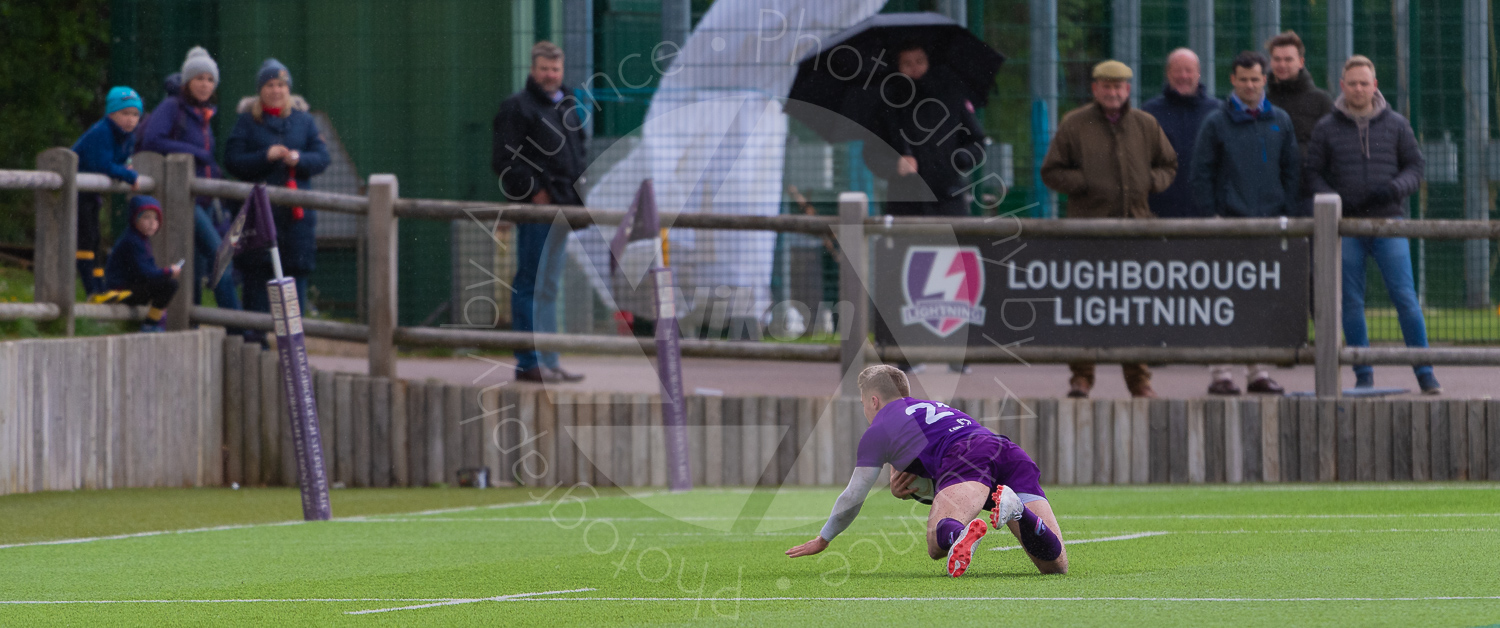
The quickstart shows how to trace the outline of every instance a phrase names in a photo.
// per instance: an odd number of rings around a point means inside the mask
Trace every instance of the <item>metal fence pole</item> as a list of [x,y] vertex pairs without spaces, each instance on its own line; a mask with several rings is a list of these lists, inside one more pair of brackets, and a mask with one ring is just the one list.
[[838,198],[840,223],[835,231],[842,254],[839,278],[840,301],[850,303],[849,309],[839,308],[849,319],[840,321],[841,335],[840,340],[841,396],[857,399],[856,375],[865,368],[864,346],[867,341],[869,320],[869,298],[865,281],[868,277],[868,242],[863,222],[868,214],[868,198],[863,192],[842,192]]
[[1188,11],[1189,47],[1200,56],[1201,75],[1200,80],[1210,95],[1216,94],[1216,80],[1218,73],[1215,63],[1215,31],[1214,0],[1188,0]]
[[62,178],[62,185],[55,190],[35,189],[36,228],[34,266],[34,300],[39,303],[51,303],[57,306],[66,335],[71,336],[74,332],[73,308],[75,291],[77,236],[77,198],[76,179],[78,164],[78,156],[66,148],[50,148],[37,155],[36,170],[54,172]]
[[1132,107],[1139,107],[1141,88],[1140,77],[1142,73],[1140,51],[1140,0],[1113,0],[1112,13],[1113,20],[1112,45],[1114,58],[1132,68],[1130,103]]
[[[563,45],[565,53],[565,76],[569,83],[585,90],[591,89],[590,78],[594,75],[593,66],[593,43],[594,27],[593,4],[592,0],[563,0]],[[593,136],[593,121],[597,110],[590,96],[583,109],[585,125],[589,136]]]
[[168,331],[188,330],[194,290],[197,280],[194,274],[194,254],[195,203],[191,188],[194,171],[194,158],[191,154],[177,153],[166,156],[160,194],[163,215],[161,228],[153,239],[153,247],[157,263],[166,266],[180,260],[184,261],[178,280],[179,289],[166,310],[166,324]]
[[965,0],[937,0],[936,5],[937,12],[951,18],[961,26],[968,29],[968,2]]
[[1255,0],[1252,10],[1252,41],[1253,49],[1259,49],[1268,41],[1280,32],[1281,26],[1280,14],[1281,10],[1281,0]]
[[1057,218],[1057,197],[1042,183],[1040,170],[1057,125],[1058,91],[1057,0],[1030,0],[1030,39],[1029,80],[1031,96],[1032,181],[1032,200],[1036,207],[1032,212],[1033,216],[1043,218]]
[[376,174],[370,176],[368,188],[369,212],[366,220],[368,244],[366,248],[367,260],[367,313],[369,325],[368,358],[370,376],[394,378],[396,374],[393,336],[397,320],[397,267],[398,225],[394,213],[394,205],[399,193],[397,177],[392,174]]
[[[691,11],[690,0],[661,0],[661,36],[663,42],[672,42],[678,46],[678,50],[685,45],[691,31]],[[663,51],[664,54],[670,54],[670,51]],[[664,69],[667,64],[663,64]]]
[[1353,53],[1353,11],[1352,0],[1329,0],[1327,12],[1327,82],[1327,87],[1330,95],[1336,98],[1340,92],[1340,83],[1344,63]]
[[[1464,218],[1471,220],[1488,220],[1490,201],[1489,174],[1487,159],[1490,137],[1489,129],[1490,63],[1489,0],[1464,0],[1464,57],[1463,62],[1465,117],[1464,162],[1463,180],[1464,190]],[[1489,240],[1473,239],[1464,243],[1465,305],[1472,308],[1486,308],[1490,305],[1489,266]]]
[[1315,230],[1313,240],[1315,367],[1315,391],[1318,397],[1338,397],[1341,391],[1339,358],[1343,342],[1341,326],[1342,274],[1341,239],[1338,230],[1342,212],[1341,198],[1336,194],[1325,193],[1316,195],[1314,209]]

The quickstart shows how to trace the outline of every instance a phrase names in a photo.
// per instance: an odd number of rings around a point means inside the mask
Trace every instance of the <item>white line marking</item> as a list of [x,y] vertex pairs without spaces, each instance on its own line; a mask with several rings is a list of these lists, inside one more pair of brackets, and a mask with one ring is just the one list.
[[[237,524],[173,530],[163,530],[100,536],[4,544],[0,544],[0,550],[13,548],[87,543],[99,541],[128,539],[178,534],[237,530],[270,527],[298,525],[309,522],[299,520],[249,524]],[[369,515],[334,518],[331,522],[357,522],[402,521],[402,519],[376,519],[372,517],[416,517],[421,515],[545,505],[553,502],[539,501],[520,502],[441,509],[406,513],[393,513],[389,515]],[[634,497],[627,495],[620,496],[576,497],[577,501],[589,501],[619,497]],[[413,518],[409,521],[444,520],[438,519]],[[541,521],[554,521],[549,518],[536,518]],[[447,520],[464,521],[469,519],[453,518]],[[658,491],[650,494],[658,494],[663,492]],[[474,520],[487,520],[476,517]]]
[[[524,597],[566,592],[544,592],[485,598],[390,598],[202,599],[171,600],[155,599],[129,600],[0,600],[0,604],[19,605],[144,604],[229,604],[252,603],[346,603],[369,602],[444,602],[460,603],[484,601],[521,602],[700,602],[705,600],[755,602],[788,601],[798,602],[859,601],[881,602],[890,601],[1083,601],[1198,602],[1334,602],[1367,601],[1372,602],[1500,600],[1500,596],[1438,596],[1382,598],[1365,597],[1243,598],[1116,597],[758,597],[717,598],[659,597]],[[366,613],[401,609],[375,609]],[[590,591],[594,589],[580,589],[576,592]]]
[[[1149,531],[1144,532],[1099,538],[1093,538],[1067,541],[1063,542],[1065,546],[1089,543],[1126,540],[1165,535],[1172,533],[1165,531]],[[1006,551],[1020,549],[1020,546],[1006,546],[991,548],[991,551]]]
[[[1423,513],[1407,514],[1378,513],[1374,514],[1178,514],[1148,515],[1068,515],[1060,517],[1060,521],[1079,520],[1154,520],[1169,519],[1186,520],[1283,519],[1352,519],[1500,517],[1500,513]],[[343,518],[336,521],[351,522],[435,522],[552,523],[570,518],[536,517],[414,517],[408,515],[396,514]],[[738,521],[741,517],[717,516],[686,516],[680,517],[641,516],[637,517],[589,517],[587,521],[622,522],[711,522]],[[810,523],[823,522],[826,516],[769,516],[756,519],[762,521],[805,521]],[[865,517],[865,519],[926,521],[925,517],[899,516],[888,515]]]
[[1115,596],[1095,597],[764,597],[700,598],[674,597],[575,597],[519,598],[503,601],[514,602],[699,602],[706,600],[733,602],[822,602],[837,601],[860,602],[914,602],[951,601],[1076,601],[1083,602],[1108,601],[1165,602],[1399,602],[1424,601],[1479,601],[1500,600],[1500,595],[1494,596],[1446,596],[1382,598],[1370,597],[1247,598],[1209,597],[1198,598],[1178,597],[1119,597]]
[[0,549],[37,546],[77,544],[108,540],[118,540],[166,535],[235,530],[265,527],[297,525],[306,522],[302,521],[286,521],[269,523],[230,525],[174,530],[152,531],[104,536],[17,543],[0,545]]
[[157,599],[123,600],[0,600],[0,604],[19,605],[58,605],[81,604],[222,604],[231,603],[341,603],[364,602],[427,602],[456,600],[460,598],[299,598],[287,599],[265,598],[263,599],[189,599],[179,600]]
[[359,615],[428,608],[451,605],[490,601],[503,601],[528,598],[528,597],[594,591],[593,587],[576,589],[514,594],[482,598],[448,600],[437,602],[408,606],[389,608],[354,611],[345,611],[346,615]]

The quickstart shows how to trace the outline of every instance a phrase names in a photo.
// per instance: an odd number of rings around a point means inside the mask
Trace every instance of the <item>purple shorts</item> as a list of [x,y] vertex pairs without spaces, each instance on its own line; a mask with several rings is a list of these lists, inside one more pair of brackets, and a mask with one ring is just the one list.
[[1039,482],[1039,468],[1023,449],[1005,437],[991,434],[979,434],[954,443],[945,451],[934,479],[938,492],[951,485],[970,481],[979,482],[992,487],[1003,484],[1009,487],[1021,497],[1023,502],[1046,498]]

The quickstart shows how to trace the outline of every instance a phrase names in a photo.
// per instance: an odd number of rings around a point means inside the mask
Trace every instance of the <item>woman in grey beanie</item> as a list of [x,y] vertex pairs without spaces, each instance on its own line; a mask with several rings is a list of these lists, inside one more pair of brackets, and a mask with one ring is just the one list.
[[[215,156],[216,148],[211,122],[218,109],[211,103],[219,81],[219,68],[205,48],[195,46],[187,54],[181,69],[181,87],[178,93],[163,100],[145,121],[140,150],[165,153],[191,153],[195,160],[195,176],[206,178],[223,178]],[[199,196],[195,201],[195,277],[206,280],[213,267],[214,258],[222,237],[212,211],[212,198]],[[240,299],[235,290],[234,272],[225,273],[218,285],[212,287],[218,308],[240,309]],[[193,287],[194,303],[201,303],[201,286]]]

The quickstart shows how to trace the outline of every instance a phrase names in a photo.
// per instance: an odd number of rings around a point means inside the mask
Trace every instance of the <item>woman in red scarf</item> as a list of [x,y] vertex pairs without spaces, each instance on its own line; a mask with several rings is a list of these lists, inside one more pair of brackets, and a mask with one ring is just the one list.
[[[302,97],[291,93],[292,77],[285,66],[273,58],[265,61],[257,75],[258,94],[241,100],[237,109],[240,114],[227,145],[225,159],[226,169],[241,180],[300,189],[311,189],[310,178],[326,169],[330,162],[330,156]],[[307,278],[315,268],[316,250],[315,229],[317,212],[299,207],[273,206],[273,216],[276,224],[279,253],[284,274],[296,279],[302,308],[306,311]],[[260,249],[240,255],[235,262],[245,279],[245,310],[267,312],[269,307],[265,284],[274,276],[268,252]]]

